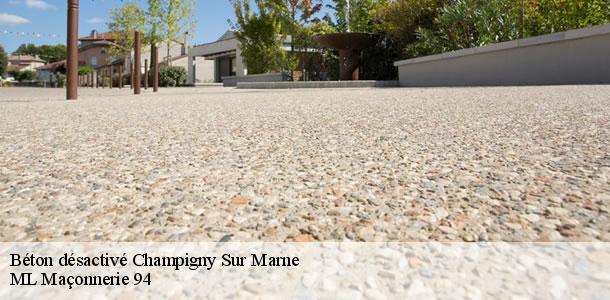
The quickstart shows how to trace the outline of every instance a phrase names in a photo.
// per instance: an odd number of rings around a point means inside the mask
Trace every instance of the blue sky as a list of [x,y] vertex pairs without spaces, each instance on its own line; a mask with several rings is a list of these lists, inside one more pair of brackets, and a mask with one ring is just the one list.
[[[0,43],[7,52],[13,52],[21,43],[48,44],[54,44],[65,43],[67,0],[0,0]],[[191,43],[197,44],[212,41],[216,39],[230,27],[226,19],[233,19],[233,10],[228,0],[196,0],[197,6],[194,15],[197,21],[197,29]],[[94,29],[105,31],[109,13],[112,8],[120,6],[122,2],[118,0],[80,0],[80,7],[79,36],[86,36]],[[144,8],[145,1],[141,1]]]

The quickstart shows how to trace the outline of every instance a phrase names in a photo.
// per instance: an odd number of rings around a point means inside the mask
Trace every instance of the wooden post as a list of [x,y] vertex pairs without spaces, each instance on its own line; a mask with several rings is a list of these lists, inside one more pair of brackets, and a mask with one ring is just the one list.
[[109,88],[113,89],[113,77],[114,69],[112,65],[110,66],[109,67]]
[[134,78],[135,82],[134,90],[134,94],[139,95],[141,91],[140,92],[141,74],[141,41],[140,32],[135,32],[135,47],[134,51],[135,61],[134,70],[135,74]]
[[145,59],[144,68],[144,87],[146,91],[148,88],[148,80],[149,76],[148,67],[148,59]]

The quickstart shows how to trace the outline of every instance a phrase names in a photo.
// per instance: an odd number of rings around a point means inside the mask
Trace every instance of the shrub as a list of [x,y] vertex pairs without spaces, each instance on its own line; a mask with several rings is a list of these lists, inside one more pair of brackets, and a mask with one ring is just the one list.
[[0,76],[4,75],[5,72],[7,67],[8,61],[8,57],[3,47],[0,44]]
[[78,67],[78,75],[87,75],[93,72],[94,71],[93,67],[92,67],[88,65],[83,65]]
[[534,1],[514,0],[450,0],[441,9],[437,11],[438,15],[434,20],[434,24],[426,26],[421,26],[416,30],[417,42],[410,44],[407,48],[407,56],[414,57],[485,45],[555,32],[603,24],[610,21],[610,1],[606,0],[538,0]]
[[66,80],[66,76],[63,74],[58,74],[57,79],[57,87],[59,88],[63,88],[65,86]]
[[20,71],[18,70],[9,70],[8,73],[10,77],[14,77],[17,81],[21,82],[22,81],[31,81],[36,79],[37,77],[37,73],[33,71],[29,70]]
[[174,87],[186,84],[187,74],[186,69],[182,67],[176,66],[161,66],[159,69],[159,85],[163,87]]

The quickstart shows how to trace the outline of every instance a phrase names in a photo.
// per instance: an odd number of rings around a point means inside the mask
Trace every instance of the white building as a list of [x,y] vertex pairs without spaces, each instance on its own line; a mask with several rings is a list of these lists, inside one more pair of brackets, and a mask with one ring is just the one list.
[[[182,67],[186,70],[189,70],[187,50],[188,45],[181,43],[173,43],[168,46],[167,43],[159,43],[158,48],[159,64],[166,64],[171,61],[170,65]],[[196,75],[197,79],[196,83],[201,82],[214,82],[213,73],[214,61],[207,61],[205,62],[201,62]],[[141,60],[140,64],[142,69],[142,74],[144,71],[145,63],[147,60],[149,71],[151,68],[151,53],[150,46],[143,48],[141,52]],[[131,68],[130,63],[131,59],[126,60],[124,65],[127,71]],[[191,84],[194,83],[190,81],[187,83]],[[131,56],[134,57],[133,50]]]
[[[241,55],[240,44],[233,31],[227,31],[215,42],[199,45],[189,48],[188,55],[188,65],[187,63],[188,76],[187,83],[191,84],[199,82],[209,82],[208,79],[213,79],[210,81],[218,83],[223,82],[223,77],[234,76],[243,76],[248,75],[247,67],[244,62]],[[288,35],[283,44],[283,50],[289,50],[291,39]]]
[[36,71],[36,69],[45,65],[45,62],[37,56],[27,55],[16,54],[8,56],[8,63],[7,70],[30,71]]
[[217,41],[210,43],[195,46],[189,49],[188,58],[188,78],[187,82],[191,84],[196,83],[201,81],[201,67],[206,68],[211,61],[213,66],[210,74],[205,74],[203,78],[211,78],[213,82],[222,82],[222,77],[229,76],[242,76],[247,75],[247,70],[242,59],[238,40],[232,31],[226,31]]

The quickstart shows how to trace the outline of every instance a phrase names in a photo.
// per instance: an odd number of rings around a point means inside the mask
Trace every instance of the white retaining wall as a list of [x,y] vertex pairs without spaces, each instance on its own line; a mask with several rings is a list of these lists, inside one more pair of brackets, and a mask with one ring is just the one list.
[[396,62],[395,66],[399,68],[399,81],[401,86],[460,86],[483,85],[535,85],[558,84],[610,84],[610,24],[574,30],[496,44]]

